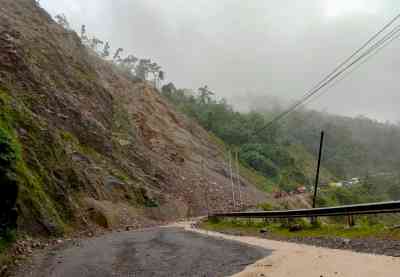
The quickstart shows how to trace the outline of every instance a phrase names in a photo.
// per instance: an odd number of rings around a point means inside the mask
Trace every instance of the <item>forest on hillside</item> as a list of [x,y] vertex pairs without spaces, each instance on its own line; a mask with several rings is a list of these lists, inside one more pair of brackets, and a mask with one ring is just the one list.
[[200,88],[196,91],[175,88],[174,84],[170,83],[162,87],[161,94],[168,99],[182,112],[199,122],[202,126],[222,140],[233,151],[238,151],[241,163],[253,169],[273,182],[278,189],[290,192],[300,185],[306,185],[310,190],[314,180],[315,162],[319,145],[320,132],[324,130],[326,135],[322,163],[322,174],[321,183],[326,184],[357,177],[362,182],[349,188],[324,189],[321,205],[336,204],[347,204],[400,198],[400,180],[398,170],[400,166],[400,126],[389,123],[382,123],[362,116],[354,118],[340,116],[312,110],[300,109],[284,119],[265,128],[266,124],[277,115],[281,113],[283,109],[278,106],[268,109],[255,109],[245,113],[236,111],[225,99],[219,99],[215,93],[206,86]]

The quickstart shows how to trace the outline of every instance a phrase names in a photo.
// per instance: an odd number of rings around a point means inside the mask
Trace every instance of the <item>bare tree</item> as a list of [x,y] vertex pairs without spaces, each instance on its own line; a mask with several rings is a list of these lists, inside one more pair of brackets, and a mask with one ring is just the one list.
[[102,51],[101,56],[103,58],[108,58],[110,55],[110,46],[109,42],[106,42]]
[[160,69],[161,71],[161,67],[156,63],[154,62],[149,64],[149,71],[153,76],[153,78],[154,86],[158,87],[157,86],[158,80]]
[[151,60],[149,59],[140,59],[138,64],[136,68],[136,73],[137,77],[138,77],[143,80],[147,80],[147,76],[149,72],[150,68]]
[[162,81],[164,81],[165,77],[165,72],[162,70],[160,70],[159,73],[159,79]]
[[138,60],[134,55],[129,55],[129,56],[121,60],[120,64],[124,69],[128,71],[132,74],[134,74],[135,68],[136,68],[136,64]]
[[211,98],[214,94],[212,91],[211,92],[206,84],[204,87],[201,87],[198,89],[200,97],[200,100],[202,104],[206,104],[210,102]]
[[123,51],[123,48],[118,48],[115,53],[113,57],[113,61],[116,62],[120,62],[121,60],[121,55]]
[[159,88],[161,87],[161,83],[164,81],[165,77],[165,72],[161,70],[158,72],[158,78],[159,82],[158,87]]
[[71,27],[68,20],[67,19],[65,15],[66,14],[59,14],[54,17],[57,23],[63,27],[64,28],[68,30],[72,29],[71,28]]
[[[143,80],[148,80],[148,73],[152,74],[152,79],[154,86],[159,87],[160,81],[163,81],[165,77],[165,72],[161,70],[161,66],[160,66],[155,62],[153,62],[149,59],[140,59],[131,54],[122,59],[123,48],[118,48],[112,57],[112,61],[116,64],[118,64],[121,68]],[[83,44],[97,53],[101,58],[106,59],[111,56],[111,48],[109,42],[104,42],[96,37],[90,38],[87,33],[87,29],[86,25],[81,25],[80,36]],[[71,29],[70,25],[65,15],[63,14],[59,14],[55,16],[55,21],[66,29]]]
[[90,41],[90,48],[96,52],[98,52],[98,48],[99,46],[104,44],[104,42],[99,39],[95,37],[93,37]]
[[89,39],[87,35],[86,29],[86,25],[82,25],[81,27],[81,31],[80,35],[82,42],[86,45],[90,44],[89,43]]

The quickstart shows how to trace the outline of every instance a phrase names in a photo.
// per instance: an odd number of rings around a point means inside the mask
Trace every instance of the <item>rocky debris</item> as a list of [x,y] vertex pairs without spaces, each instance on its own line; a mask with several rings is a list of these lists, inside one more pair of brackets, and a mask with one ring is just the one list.
[[[297,243],[310,245],[334,249],[348,250],[363,253],[367,253],[379,255],[383,255],[395,257],[400,257],[400,240],[382,239],[373,238],[359,239],[351,239],[335,237],[299,237],[289,238],[270,233],[263,233],[259,232],[258,235],[256,232],[254,235],[267,239]],[[227,230],[223,231],[218,231],[225,234],[240,236],[243,235],[240,231],[234,230]]]
[[3,67],[9,67],[11,68],[16,64],[18,52],[15,43],[16,39],[15,37],[20,34],[12,33],[14,34],[7,32],[9,31],[1,31],[0,34],[1,47],[0,48],[0,62]]
[[400,229],[400,225],[396,225],[392,227],[391,226],[391,230],[395,230]]
[[[76,33],[67,31],[53,21],[49,15],[32,0],[3,0],[0,12],[0,88],[6,99],[12,124],[19,133],[18,142],[23,153],[22,158],[26,166],[26,175],[33,178],[18,178],[28,183],[17,186],[27,191],[18,200],[19,208],[18,229],[29,234],[63,236],[64,226],[86,229],[82,235],[91,237],[97,235],[97,230],[121,228],[125,226],[141,227],[155,221],[173,220],[180,217],[204,214],[206,210],[211,211],[232,209],[231,194],[231,184],[224,155],[223,147],[218,146],[203,128],[177,111],[148,83],[128,78],[108,62],[88,53]],[[266,201],[266,196],[244,178],[240,178],[243,198],[249,206]],[[39,193],[29,193],[32,188]],[[14,219],[14,209],[9,215]],[[144,188],[149,194],[137,188]],[[91,203],[84,200],[91,197]],[[3,220],[0,211],[0,225]]]
[[129,225],[125,227],[126,232],[127,231],[129,231],[133,230],[138,229],[138,227],[134,225]]
[[269,231],[265,228],[261,228],[263,229],[260,229],[259,233],[261,234],[265,234]]
[[366,239],[358,239],[336,238],[335,237],[329,238],[325,237],[307,238],[291,238],[289,239],[280,237],[273,235],[271,235],[266,238],[305,244],[335,249],[349,250],[357,252],[374,254],[390,256],[396,257],[400,257],[400,240],[391,240],[370,238]]
[[321,238],[298,238],[288,239],[292,242],[308,244],[322,247],[326,247],[335,249],[339,249],[352,250],[352,251],[368,253],[384,255],[398,257],[400,257],[400,241],[396,240],[389,240],[369,238],[367,239],[355,239],[333,238]]
[[106,176],[103,181],[107,190],[111,191],[113,188],[118,187],[122,187],[126,186],[126,183],[114,176]]
[[7,250],[6,254],[9,259],[9,261],[1,267],[0,272],[0,276],[8,276],[7,273],[12,270],[16,267],[20,266],[22,262],[24,262],[28,259],[33,256],[36,251],[40,251],[52,245],[55,245],[55,240],[50,240],[26,237],[18,240]]
[[5,265],[1,267],[0,270],[0,276],[5,276],[6,273],[8,269],[8,267],[9,266]]

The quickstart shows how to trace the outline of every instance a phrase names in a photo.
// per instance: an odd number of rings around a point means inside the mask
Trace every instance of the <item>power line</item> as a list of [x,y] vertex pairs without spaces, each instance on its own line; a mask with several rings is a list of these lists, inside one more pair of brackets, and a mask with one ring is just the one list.
[[[388,44],[397,38],[400,32],[400,25],[399,25],[377,42],[375,43],[364,53],[348,65],[335,74],[319,87],[317,91],[311,95],[303,98],[304,100],[305,101],[309,100],[315,93],[319,92],[319,90],[327,86],[330,82],[335,81],[337,82],[338,79],[335,79],[347,71],[348,73],[347,69],[353,67],[358,64],[357,63],[361,62],[361,64],[365,63],[368,59],[369,58],[376,54],[380,50],[387,46]],[[352,72],[355,70],[351,70],[353,71],[349,71]],[[339,79],[339,81],[341,80],[343,79]],[[362,59],[367,58],[364,60]],[[306,102],[301,103],[303,104]]]
[[[377,43],[373,45],[375,45],[379,43],[379,46],[373,47],[375,48],[370,51],[374,52],[354,68],[350,71],[348,72],[349,74],[353,72],[357,69],[362,65],[366,63],[369,59],[379,53],[377,50],[381,49],[385,47],[393,41],[399,38],[400,38],[400,24],[396,29],[397,29],[388,34]],[[348,74],[343,76],[324,91],[313,99],[309,99],[305,104],[307,104],[314,100],[318,99],[320,97],[325,93],[331,88],[338,84],[338,82],[339,82],[348,76]],[[324,158],[324,160],[329,160],[337,155],[336,153],[332,153],[334,154]],[[388,37],[389,34],[393,34],[393,35]]]
[[321,80],[318,84],[314,86],[311,90],[312,91],[318,87],[335,73],[352,59],[356,56],[364,49],[373,41],[383,33],[384,33],[387,28],[388,28],[395,22],[400,18],[400,14],[398,14],[391,20],[381,29],[377,32],[369,39],[359,48],[344,61],[334,68],[334,70]]
[[396,21],[400,18],[400,13],[388,23],[381,29],[376,33],[351,55],[324,78],[319,82],[307,93],[299,100],[295,103],[287,110],[283,112],[274,118],[261,128],[252,133],[253,136],[262,131],[268,128],[281,119],[296,109],[317,93],[324,88],[338,77],[344,73],[350,68],[374,51],[379,50],[386,46],[387,41],[391,42],[396,38],[392,39],[400,30],[395,28],[376,43],[366,50],[367,51],[358,57],[348,65],[342,68],[347,64],[363,50],[373,41],[383,33]]
[[393,37],[400,31],[400,30],[393,30],[383,38],[372,46],[364,53],[348,65],[329,77],[327,80],[315,88],[314,90],[307,94],[288,109],[276,117],[254,133],[255,134],[268,128],[276,122],[284,117],[305,103],[309,99],[334,80],[349,69],[349,68],[353,66],[367,56],[373,51],[378,49],[378,50],[383,48],[382,45],[388,41],[391,42]]
[[385,47],[393,41],[399,38],[400,36],[400,25],[398,25],[396,29],[397,29],[395,33],[393,29],[393,31],[389,34],[394,33],[392,34],[394,35],[387,38],[383,40],[385,41],[380,41],[379,45],[375,45],[368,54],[364,60],[360,61],[361,62],[353,66],[355,67],[349,71],[348,71],[342,76],[338,79],[337,79],[329,86],[317,96],[311,99],[306,100],[302,105],[306,105],[313,101],[314,101],[319,98],[323,95],[330,89],[334,87],[341,81],[347,77],[361,66],[367,62],[374,56],[379,53],[379,51],[375,51],[381,49]]

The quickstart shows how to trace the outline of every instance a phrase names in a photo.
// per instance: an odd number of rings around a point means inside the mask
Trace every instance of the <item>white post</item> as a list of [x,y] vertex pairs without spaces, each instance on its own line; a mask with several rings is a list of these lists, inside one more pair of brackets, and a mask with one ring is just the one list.
[[233,208],[235,209],[236,207],[235,197],[234,186],[233,176],[232,165],[232,161],[231,152],[229,149],[229,163],[230,175],[232,191]]
[[237,172],[236,176],[238,188],[239,194],[239,203],[241,209],[242,207],[242,203],[243,205],[242,199],[241,190],[240,173],[238,152],[236,149],[236,174]]

